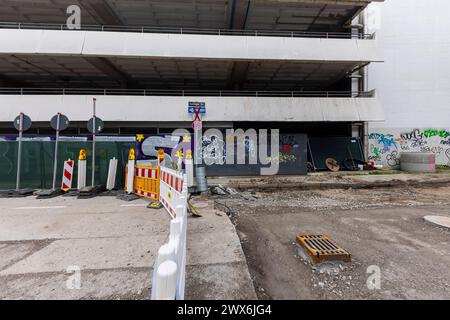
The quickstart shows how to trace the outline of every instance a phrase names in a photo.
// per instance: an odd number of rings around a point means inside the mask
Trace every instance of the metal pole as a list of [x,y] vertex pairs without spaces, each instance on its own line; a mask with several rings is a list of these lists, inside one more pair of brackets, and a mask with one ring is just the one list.
[[60,118],[61,114],[59,113],[57,113],[57,120],[56,137],[55,146],[54,163],[53,178],[52,189],[53,191],[56,190],[56,184],[57,166],[57,162],[58,148],[59,140],[60,122]]
[[93,98],[93,135],[92,154],[92,182],[91,184],[93,188],[95,184],[95,149],[96,129],[96,98]]
[[23,126],[23,118],[24,114],[20,112],[20,116],[19,121],[20,121],[19,126],[19,136],[18,155],[17,175],[16,180],[16,191],[19,191],[20,189],[20,176],[21,166],[22,146]]
[[[194,163],[195,167],[197,167],[202,164],[202,147],[201,143],[202,137],[202,128],[200,128],[194,127]],[[198,117],[200,117],[200,121],[202,121],[201,116]]]

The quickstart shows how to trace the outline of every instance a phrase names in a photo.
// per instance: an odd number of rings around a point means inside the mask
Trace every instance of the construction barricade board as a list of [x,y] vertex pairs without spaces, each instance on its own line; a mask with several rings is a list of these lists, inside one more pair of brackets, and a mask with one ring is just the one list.
[[[133,184],[134,193],[137,195],[157,201],[159,201],[160,185],[160,168],[158,167],[140,165],[136,165],[134,170],[135,174]],[[127,181],[128,171],[128,167],[127,165],[125,177],[125,181]]]
[[68,160],[64,162],[63,173],[61,188],[65,192],[69,191],[72,187],[73,176],[74,166],[74,161],[69,159],[70,160]]
[[187,247],[187,222],[188,192],[186,175],[181,172],[166,168],[161,166],[160,193],[160,201],[171,216],[169,241],[159,249],[153,270],[152,291],[152,300],[165,300],[169,299],[184,300]]
[[169,213],[172,218],[176,218],[177,214],[177,207],[182,207],[186,206],[185,199],[186,196],[184,190],[187,193],[185,182],[185,177],[183,173],[164,167],[160,167],[161,172],[160,189],[160,201]]

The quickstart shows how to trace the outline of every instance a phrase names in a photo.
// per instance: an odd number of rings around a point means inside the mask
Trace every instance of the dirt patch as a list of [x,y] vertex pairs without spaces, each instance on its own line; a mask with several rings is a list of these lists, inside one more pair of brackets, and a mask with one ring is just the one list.
[[[287,191],[264,193],[251,191],[229,196],[216,197],[216,206],[229,214],[236,225],[259,299],[450,299],[450,271],[448,267],[450,260],[450,230],[433,227],[423,222],[423,216],[430,214],[450,216],[449,187],[431,189],[409,187],[372,190]],[[352,263],[342,263],[337,273],[315,270],[296,253],[295,236],[301,233],[325,233],[352,254]],[[380,288],[368,286],[366,281],[380,270]]]

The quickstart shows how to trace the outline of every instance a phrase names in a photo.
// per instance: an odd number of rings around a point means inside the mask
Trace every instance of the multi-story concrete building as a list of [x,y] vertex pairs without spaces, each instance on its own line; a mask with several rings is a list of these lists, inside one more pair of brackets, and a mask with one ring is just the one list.
[[[381,61],[373,34],[364,33],[363,11],[371,1],[367,0],[155,0],[23,0],[19,1],[1,0],[0,5],[0,98],[0,135],[16,133],[11,122],[19,112],[25,112],[34,120],[30,135],[52,135],[48,120],[59,111],[66,114],[72,122],[66,134],[87,134],[85,121],[91,117],[92,98],[97,97],[98,115],[106,122],[104,134],[113,135],[155,134],[171,132],[172,128],[191,128],[192,117],[186,110],[190,101],[206,102],[203,128],[277,128],[286,133],[304,133],[311,137],[364,137],[369,123],[384,120],[384,114],[375,90],[367,91],[367,77],[364,71],[370,63]],[[81,14],[81,28],[69,31],[67,7],[77,4]]]
[[[377,45],[384,60],[383,64],[374,64],[369,67],[369,88],[376,88],[385,113],[385,121],[370,124],[369,138],[370,158],[381,162],[390,167],[398,166],[400,153],[416,151],[436,153],[437,164],[450,166],[450,65],[449,61],[450,51],[450,39],[447,34],[450,27],[449,11],[450,5],[448,1],[431,0],[427,1],[411,0],[409,1],[387,1],[381,5],[372,3],[369,10],[378,16],[378,23],[374,24],[372,30],[377,32]],[[434,6],[440,6],[440,10],[434,10]]]

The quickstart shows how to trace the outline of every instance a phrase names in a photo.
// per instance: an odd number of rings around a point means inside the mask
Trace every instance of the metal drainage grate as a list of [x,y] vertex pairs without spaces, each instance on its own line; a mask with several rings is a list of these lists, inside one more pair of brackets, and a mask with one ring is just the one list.
[[302,247],[305,251],[311,258],[314,264],[321,263],[325,261],[336,261],[351,262],[351,255],[347,251],[340,247],[335,243],[328,237],[324,235],[297,235],[297,240]]

